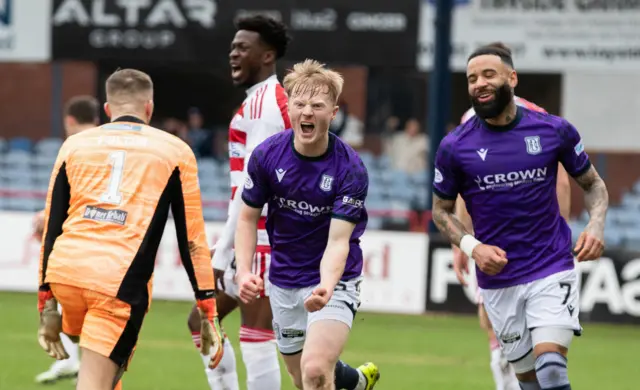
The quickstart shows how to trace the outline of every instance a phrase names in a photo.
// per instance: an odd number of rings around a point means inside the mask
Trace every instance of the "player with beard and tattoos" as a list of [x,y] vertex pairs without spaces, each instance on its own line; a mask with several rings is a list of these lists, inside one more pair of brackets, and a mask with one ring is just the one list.
[[[567,370],[567,354],[573,336],[582,333],[579,320],[578,281],[571,245],[571,230],[560,214],[556,191],[557,166],[559,161],[585,192],[585,204],[590,216],[590,221],[573,249],[579,262],[599,259],[604,249],[604,222],[608,205],[608,195],[606,185],[590,162],[577,130],[565,119],[545,113],[530,110],[515,103],[513,91],[518,81],[510,53],[498,47],[486,46],[478,49],[469,57],[467,68],[468,89],[476,116],[458,127],[444,138],[438,149],[435,160],[433,214],[434,222],[442,233],[476,263],[476,275],[486,311],[507,359],[511,362],[523,390],[571,390]],[[459,194],[463,199],[473,222],[473,234],[455,215],[455,201]]]
[[[488,336],[491,355],[490,366],[497,390],[519,390],[519,385],[512,367],[505,358],[487,315],[481,296],[478,289],[476,296],[476,302],[478,306],[478,316],[481,327]],[[570,212],[570,184],[568,175],[562,164],[558,164],[558,170],[556,190],[561,215],[568,221]],[[463,274],[469,274],[469,259],[457,246],[452,245],[453,255],[453,267],[459,282],[464,286],[468,285]],[[462,199],[459,195],[456,204],[456,215],[465,226],[469,232],[474,232],[471,218]],[[535,104],[520,97],[514,96],[515,104],[531,110],[546,113],[544,109]],[[473,106],[463,114],[460,124],[463,124],[475,116]],[[499,48],[511,53],[510,49],[501,42],[495,42],[486,46]],[[501,89],[495,93],[504,93]]]
[[[217,305],[220,321],[239,305],[241,312],[240,346],[247,373],[247,390],[280,390],[281,377],[272,324],[272,316],[269,297],[269,285],[261,292],[260,298],[249,304],[238,301],[238,287],[235,280],[234,236],[242,203],[241,199],[248,161],[254,149],[267,138],[291,127],[287,110],[287,96],[276,75],[276,61],[285,55],[289,40],[286,26],[275,20],[261,15],[239,19],[236,24],[237,31],[232,42],[229,55],[232,79],[235,85],[246,89],[246,98],[231,121],[229,133],[229,144],[231,195],[227,221],[222,234],[212,251],[212,261],[218,287]],[[225,353],[219,366],[213,370],[205,368],[211,390],[235,390],[239,388],[234,350],[229,340],[225,337]],[[267,281],[271,259],[271,248],[265,228],[266,206],[258,222],[259,236],[251,270]],[[199,316],[195,306],[188,321],[196,348],[200,346]],[[206,367],[210,357],[202,355]]]

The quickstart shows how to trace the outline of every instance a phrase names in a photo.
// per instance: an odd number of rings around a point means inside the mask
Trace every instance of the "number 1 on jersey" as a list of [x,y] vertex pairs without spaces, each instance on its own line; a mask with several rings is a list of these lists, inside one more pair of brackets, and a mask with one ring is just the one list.
[[122,180],[126,151],[119,150],[121,151],[115,151],[110,153],[109,157],[111,161],[112,165],[111,175],[106,192],[102,194],[101,199],[102,202],[116,205],[120,204],[122,200],[122,196],[119,190]]

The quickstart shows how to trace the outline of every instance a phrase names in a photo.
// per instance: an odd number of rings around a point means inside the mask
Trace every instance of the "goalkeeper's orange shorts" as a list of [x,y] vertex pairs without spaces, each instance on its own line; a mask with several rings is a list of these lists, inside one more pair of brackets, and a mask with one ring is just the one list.
[[62,308],[62,324],[63,332],[70,336],[79,336],[80,340],[79,344],[81,348],[87,349],[109,358],[120,367],[126,368],[132,357],[137,343],[138,337],[147,308],[147,306],[135,307],[116,298],[94,291],[63,284],[51,283],[50,286],[54,296]]

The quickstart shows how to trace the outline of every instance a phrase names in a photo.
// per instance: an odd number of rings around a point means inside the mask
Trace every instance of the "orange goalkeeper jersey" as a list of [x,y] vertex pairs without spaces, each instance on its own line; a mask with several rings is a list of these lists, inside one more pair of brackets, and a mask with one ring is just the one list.
[[45,288],[50,283],[59,283],[96,291],[132,304],[147,300],[157,252],[170,211],[174,219],[181,258],[197,298],[204,299],[213,296],[215,288],[204,224],[195,156],[189,146],[177,137],[143,124],[139,119],[128,116],[96,128],[84,131],[68,138],[60,149],[53,171],[46,201],[44,234],[40,260],[39,285]]

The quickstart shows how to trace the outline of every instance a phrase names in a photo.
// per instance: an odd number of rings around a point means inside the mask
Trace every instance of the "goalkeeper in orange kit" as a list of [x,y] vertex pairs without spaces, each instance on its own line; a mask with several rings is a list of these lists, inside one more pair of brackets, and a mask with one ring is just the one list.
[[[216,313],[214,277],[210,265],[210,254],[207,246],[195,157],[189,146],[176,137],[147,125],[153,113],[153,84],[149,76],[137,70],[123,69],[112,74],[106,82],[107,101],[105,111],[111,122],[102,126],[86,130],[66,140],[57,157],[48,191],[44,219],[43,243],[40,257],[38,307],[40,314],[39,343],[48,354],[58,360],[68,357],[58,335],[61,331],[78,341],[82,351],[77,389],[107,390],[120,387],[120,379],[133,355],[144,318],[150,303],[155,257],[171,210],[176,227],[179,248],[184,267],[194,290],[201,317],[202,351],[208,354],[213,349],[210,368],[216,367],[223,355],[222,336]],[[62,308],[62,316],[57,309],[58,301]]]

